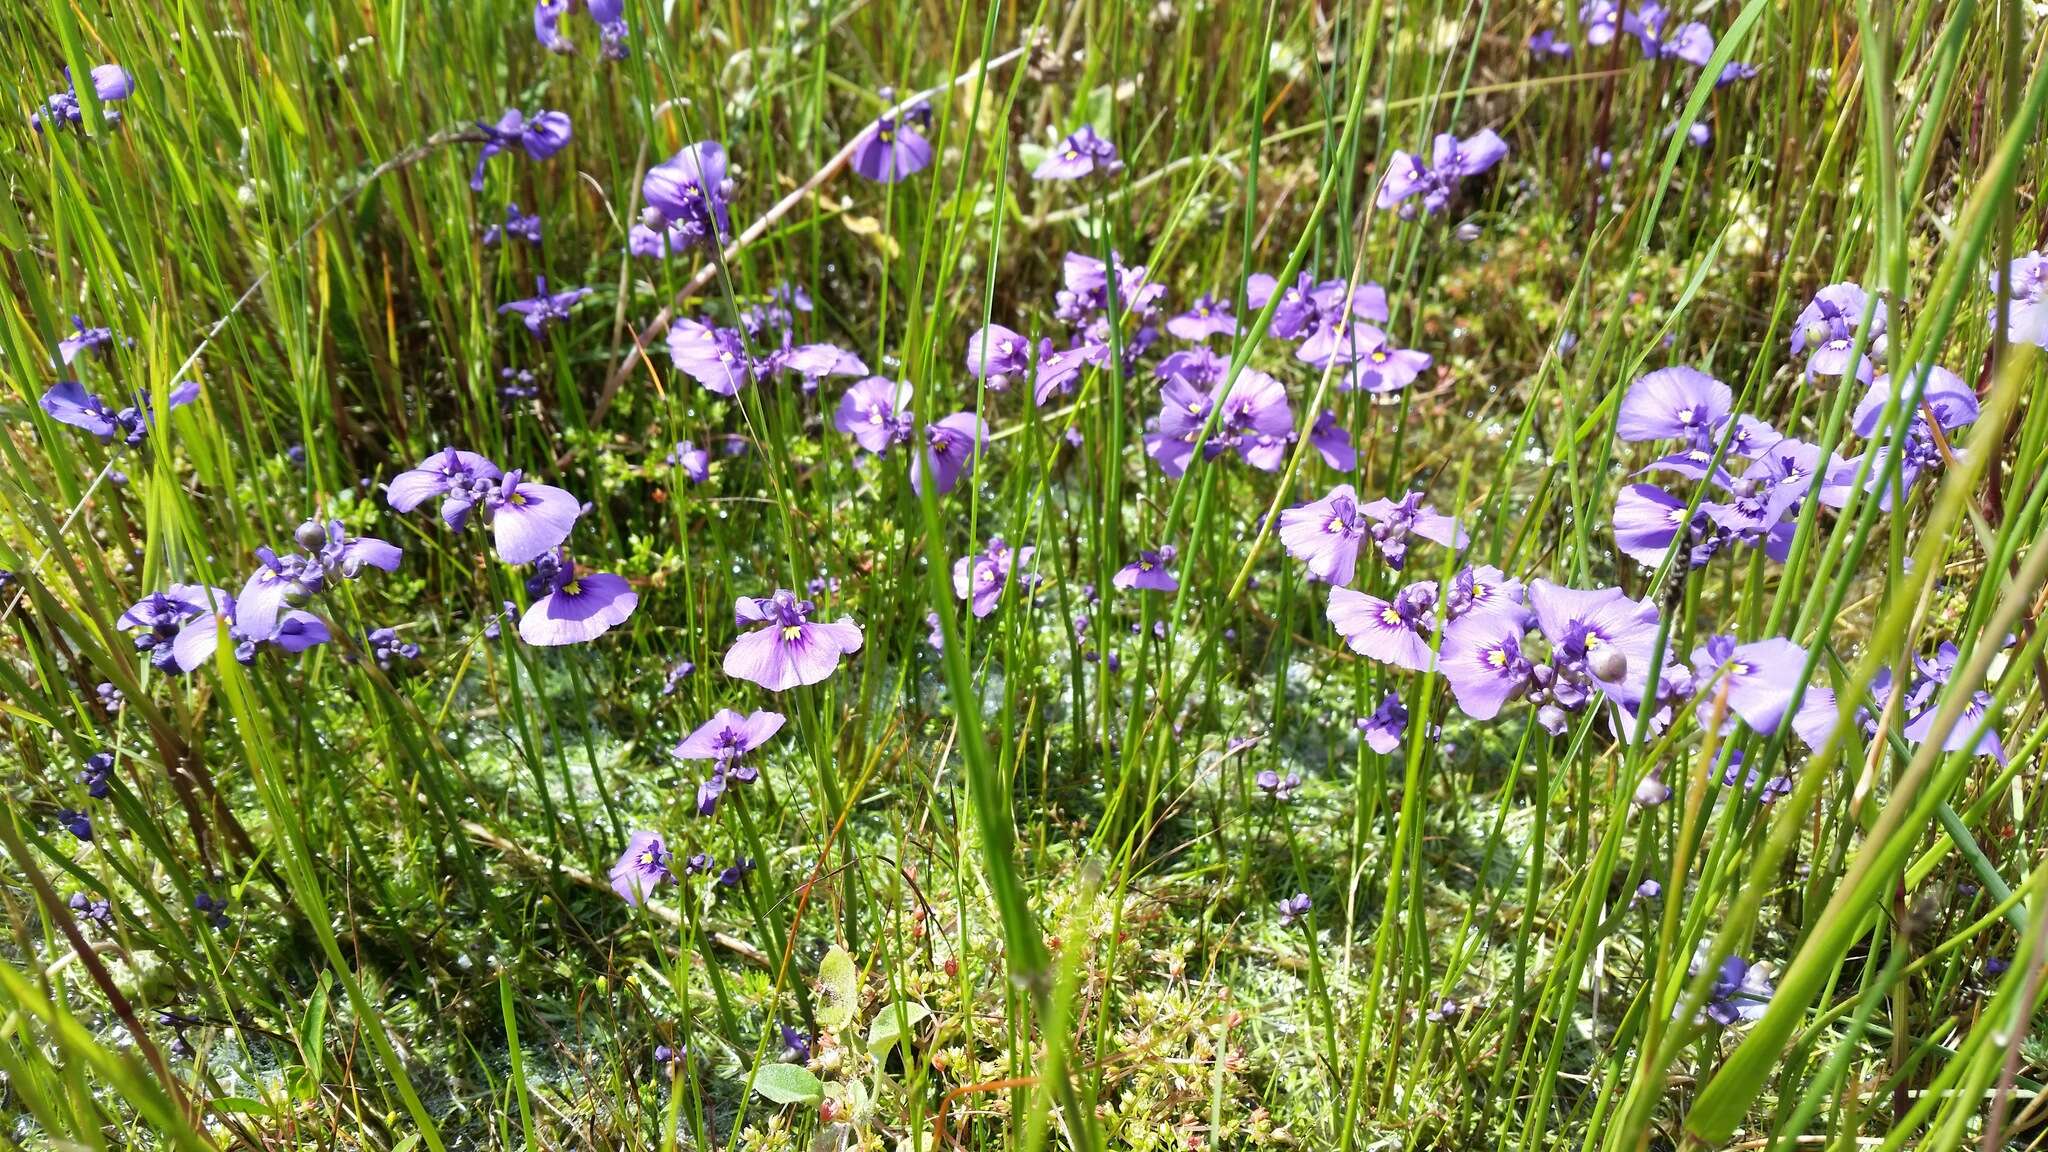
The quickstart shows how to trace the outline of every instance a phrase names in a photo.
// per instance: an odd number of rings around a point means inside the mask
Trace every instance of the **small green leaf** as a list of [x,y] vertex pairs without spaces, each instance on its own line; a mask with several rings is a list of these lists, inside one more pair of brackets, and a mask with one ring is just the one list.
[[892,1004],[884,1008],[871,1023],[867,1038],[867,1047],[870,1055],[879,1060],[885,1056],[887,1051],[924,1020],[930,1017],[931,1011],[920,1003],[911,1002],[900,1004]]
[[852,1022],[858,1010],[859,990],[859,976],[854,960],[844,949],[835,946],[826,956],[821,964],[819,975],[823,1002],[817,1008],[817,1020],[826,1031],[837,1032]]
[[815,1104],[822,1099],[823,1085],[813,1074],[800,1065],[784,1063],[762,1065],[755,1073],[753,1091],[776,1104]]

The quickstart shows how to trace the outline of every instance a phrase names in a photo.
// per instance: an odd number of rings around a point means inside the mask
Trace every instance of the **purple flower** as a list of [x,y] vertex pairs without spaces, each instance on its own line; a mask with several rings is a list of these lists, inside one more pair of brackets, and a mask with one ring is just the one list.
[[1306,918],[1312,907],[1312,902],[1309,896],[1304,893],[1298,893],[1293,896],[1280,900],[1277,904],[1280,922],[1283,927],[1290,927],[1299,919]]
[[560,21],[572,8],[573,0],[536,0],[533,16],[533,25],[537,41],[547,51],[559,54],[569,54],[575,51],[574,45],[559,30]]
[[1352,650],[1373,660],[1416,671],[1428,671],[1436,663],[1427,635],[1434,623],[1435,589],[1426,583],[1405,588],[1390,601],[1342,587],[1332,588],[1326,617]]
[[1167,566],[1175,559],[1176,551],[1172,546],[1165,546],[1157,551],[1141,550],[1138,559],[1120,569],[1112,578],[1112,585],[1121,590],[1144,590],[1174,593],[1179,587],[1177,579]]
[[1588,43],[1594,46],[1603,46],[1612,42],[1623,23],[1623,15],[1615,0],[1585,0],[1578,12],[1579,22]]
[[[524,481],[522,471],[516,469],[503,474],[484,498],[484,508],[492,529],[495,549],[501,560],[510,564],[531,563],[549,555],[565,541],[583,509],[579,500],[561,488]],[[448,518],[447,504],[444,500],[443,517]]]
[[1417,155],[1397,150],[1390,157],[1374,203],[1382,210],[1395,208],[1411,197],[1420,196],[1424,212],[1434,215],[1446,208],[1459,182],[1487,170],[1504,158],[1508,150],[1505,141],[1489,128],[1461,141],[1450,133],[1440,133],[1434,138],[1430,163],[1426,164]]
[[862,448],[877,455],[886,454],[895,443],[910,441],[914,430],[914,419],[910,408],[912,388],[909,384],[879,376],[870,376],[851,385],[835,411],[834,424],[839,431],[851,435]]
[[1690,446],[1712,450],[1715,432],[1729,416],[1734,401],[1730,387],[1700,371],[1683,365],[1654,370],[1633,382],[1623,396],[1617,417],[1616,434],[1623,441],[1643,441],[1675,438],[1685,440]]
[[1528,594],[1538,629],[1552,646],[1552,666],[1558,671],[1559,683],[1552,686],[1553,695],[1568,705],[1578,701],[1566,695],[1565,686],[1597,690],[1626,704],[1638,701],[1647,682],[1659,615],[1654,603],[1632,601],[1618,587],[1579,591],[1539,579],[1531,583]]
[[1400,569],[1404,564],[1408,537],[1415,536],[1454,549],[1464,549],[1470,538],[1456,521],[1421,503],[1422,493],[1412,490],[1397,503],[1383,498],[1361,506],[1358,511],[1375,523],[1367,531],[1391,568]]
[[69,899],[68,906],[82,919],[98,923],[104,927],[111,927],[114,922],[110,901],[106,899],[92,900],[87,893],[81,891],[73,894]]
[[696,669],[694,662],[686,659],[677,662],[669,667],[666,671],[660,695],[664,697],[671,696],[677,691],[683,681],[693,674]]
[[1036,549],[1028,546],[1013,551],[999,535],[991,538],[983,553],[957,558],[952,573],[953,583],[957,598],[970,601],[972,614],[977,618],[985,618],[997,608],[1014,568],[1028,564]]
[[545,336],[547,328],[552,324],[566,319],[572,307],[592,291],[588,288],[577,288],[555,293],[549,293],[545,277],[536,277],[537,293],[534,297],[512,301],[500,306],[499,314],[518,313],[528,331],[537,337]]
[[1622,488],[1617,494],[1611,522],[1617,549],[1648,568],[1661,567],[1669,548],[1683,536],[1689,543],[1708,528],[1706,512],[1697,512],[1690,527],[1686,515],[1687,502],[1654,485],[1638,484]]
[[1123,165],[1114,146],[1095,132],[1092,126],[1084,124],[1061,142],[1032,173],[1033,180],[1068,180],[1079,179],[1099,170],[1111,174],[1120,171]]
[[1309,442],[1331,469],[1347,473],[1355,468],[1357,460],[1349,432],[1339,422],[1334,412],[1326,410],[1318,415],[1309,436]]
[[[137,447],[143,443],[153,422],[150,395],[139,391],[130,406],[117,411],[96,395],[87,393],[77,381],[59,381],[41,396],[40,406],[54,421],[88,431],[103,442],[119,438],[126,446]],[[167,396],[167,406],[172,410],[190,403],[198,396],[199,384],[187,381],[173,385]]]
[[1717,89],[1726,87],[1737,82],[1755,77],[1758,73],[1757,68],[1749,63],[1738,61],[1729,61],[1716,78],[1715,86]]
[[114,338],[112,329],[104,327],[88,327],[80,316],[72,315],[71,321],[75,331],[73,335],[62,338],[57,345],[62,365],[71,365],[81,352],[101,350],[111,345]]
[[210,662],[216,653],[221,630],[225,629],[235,645],[234,657],[244,665],[253,662],[257,649],[264,643],[272,644],[289,654],[295,654],[332,639],[324,620],[305,611],[293,610],[274,613],[267,632],[260,636],[238,622],[235,599],[223,594],[214,608],[188,620],[180,629],[170,645],[171,665],[181,672],[192,672]]
[[689,376],[709,391],[725,397],[736,396],[742,386],[756,375],[756,366],[747,353],[738,330],[710,326],[687,319],[678,319],[670,328],[667,338],[671,355],[678,370]]
[[649,169],[642,181],[641,194],[648,210],[641,221],[642,226],[665,235],[669,248],[678,249],[705,242],[719,244],[730,231],[729,198],[732,190],[725,151],[717,142],[705,141],[686,146],[670,159]]
[[393,628],[386,627],[369,630],[365,636],[365,645],[380,668],[388,669],[394,660],[415,660],[420,656],[421,650],[418,645],[403,640]]
[[[1907,710],[1921,709],[1918,714],[1910,717],[1902,731],[1903,738],[1915,745],[1923,744],[1931,735],[1939,706],[1936,701],[1952,676],[1959,654],[1954,644],[1943,642],[1931,659],[1915,659],[1916,676],[1905,704]],[[1974,754],[1992,756],[2002,764],[2008,762],[2001,740],[1987,713],[1994,700],[1990,693],[1981,690],[1972,694],[1943,743],[1944,751],[1973,750]],[[1874,683],[1871,690],[1880,696],[1885,689]]]
[[[2029,343],[2048,349],[2048,257],[2037,251],[2031,251],[2012,260],[2006,273],[2011,283],[2008,321],[2007,338],[2010,343]],[[1994,271],[1990,276],[1993,293],[1998,292],[1999,274]]]
[[1252,274],[1246,280],[1246,301],[1248,308],[1263,309],[1278,294],[1269,332],[1280,339],[1292,339],[1313,335],[1324,326],[1345,318],[1344,302],[1349,296],[1351,317],[1385,324],[1390,315],[1386,293],[1382,286],[1369,281],[1359,283],[1355,290],[1342,278],[1316,282],[1310,273],[1303,271],[1293,286],[1281,290],[1275,277],[1262,273]]
[[[869,180],[891,184],[921,171],[932,162],[932,146],[918,131],[906,123],[899,123],[892,109],[865,127],[858,137],[851,165],[854,171]],[[894,106],[894,90],[885,88],[879,93],[884,104]]]
[[973,412],[959,412],[926,427],[926,447],[920,467],[913,465],[911,479],[913,491],[921,495],[927,476],[935,493],[943,495],[951,492],[963,478],[971,476],[974,462],[987,438],[987,427]]
[[671,755],[678,760],[714,760],[722,769],[736,763],[748,753],[762,746],[782,728],[786,718],[780,713],[762,710],[746,715],[727,709],[721,709],[672,748]]
[[[1738,956],[1730,955],[1717,971],[1703,1011],[1703,1017],[1725,1027],[1741,1021],[1752,1021],[1762,1017],[1775,990],[1767,970],[1760,965],[1753,965]],[[1689,968],[1689,976],[1698,976],[1709,953],[1710,943],[1702,941]]]
[[[626,41],[630,29],[623,17],[623,0],[586,0],[586,7],[594,21],[599,23],[603,58],[622,61],[630,54]],[[575,0],[536,0],[533,21],[536,39],[548,51],[560,54],[574,54],[575,46],[560,30],[559,23],[573,8]]]
[[1360,720],[1358,727],[1367,745],[1376,753],[1390,754],[1402,744],[1409,718],[1408,711],[1397,694],[1389,692],[1371,715]]
[[[1810,351],[1807,367],[1808,376],[1839,377],[1850,370],[1855,335],[1872,300],[1860,286],[1850,281],[1823,287],[1796,318],[1789,347],[1794,356]],[[1877,299],[1874,305],[1863,356],[1853,365],[1857,378],[1868,382],[1874,373],[1874,360],[1882,354],[1886,344],[1887,312],[1883,299]]]
[[95,799],[105,799],[111,790],[114,761],[112,753],[102,751],[94,754],[87,759],[78,777],[79,782],[85,784],[89,795]]
[[[1932,411],[1941,430],[1951,431],[1974,423],[1980,414],[1980,405],[1975,390],[1954,373],[1937,365],[1923,370],[1924,380],[1920,384],[1920,397],[1910,424],[1926,429],[1926,411]],[[1868,438],[1876,435],[1885,422],[1884,415],[1894,399],[1893,390],[1897,389],[1897,402],[1902,404],[1912,399],[1915,383],[1910,377],[1896,382],[1890,374],[1881,374],[1874,379],[1852,414],[1851,425],[1857,435]]]
[[1423,372],[1433,366],[1433,357],[1426,353],[1394,347],[1383,331],[1362,325],[1362,344],[1349,372],[1338,379],[1339,387],[1346,390],[1360,390],[1373,394],[1391,394],[1405,389]]
[[734,614],[739,624],[758,623],[768,625],[740,637],[725,654],[723,666],[725,674],[757,684],[773,692],[824,681],[837,669],[841,656],[860,650],[863,640],[861,630],[848,615],[831,624],[810,621],[816,605],[780,588],[769,598],[738,597]]
[[501,225],[491,225],[482,233],[481,242],[486,246],[493,246],[506,238],[517,238],[526,240],[529,244],[538,245],[542,239],[542,217],[538,214],[524,214],[516,202],[507,204],[505,224]]
[[529,119],[517,110],[507,110],[495,125],[479,121],[477,125],[487,137],[471,179],[471,190],[482,192],[486,162],[493,156],[516,146],[523,150],[533,160],[545,160],[566,146],[573,136],[568,115],[557,111],[542,110]]
[[1147,454],[1157,461],[1167,476],[1176,478],[1182,475],[1191,459],[1214,404],[1212,394],[1199,384],[1179,375],[1171,375],[1166,378],[1162,387],[1162,409],[1156,420],[1155,429],[1144,436]]
[[701,484],[708,478],[709,466],[709,455],[707,451],[694,445],[690,440],[677,442],[663,462],[669,466],[680,468],[688,481],[693,484]]
[[1278,471],[1285,462],[1287,444],[1293,439],[1293,418],[1284,387],[1276,378],[1255,369],[1247,368],[1241,371],[1223,398],[1219,437],[1222,443],[1231,447],[1252,467],[1265,471]]
[[1549,29],[1541,29],[1529,37],[1526,45],[1530,54],[1540,59],[1546,56],[1561,58],[1569,58],[1573,50],[1571,44]]
[[1491,565],[1466,566],[1454,576],[1446,601],[1447,618],[1455,620],[1470,615],[1485,615],[1501,617],[1521,624],[1526,628],[1531,621],[1524,586]]
[[[45,120],[76,126],[83,122],[83,106],[76,93],[76,88],[66,67],[66,89],[47,98],[40,113],[32,112],[29,118],[32,129],[41,133]],[[106,64],[93,67],[90,74],[95,93],[102,103],[115,103],[127,99],[134,91],[134,79],[118,65]],[[107,124],[117,123],[120,119],[118,111],[109,108],[104,110]]]
[[1679,59],[1698,67],[1704,67],[1714,52],[1714,38],[1704,24],[1689,22],[1671,28],[1671,17],[1663,5],[1653,0],[1646,0],[1638,8],[1624,17],[1623,28],[1637,38],[1645,60]]
[[1349,584],[1353,578],[1358,550],[1369,525],[1357,502],[1355,490],[1347,483],[1336,487],[1322,499],[1303,505],[1286,509],[1280,513],[1278,534],[1288,554],[1304,562],[1312,578],[1341,586]]
[[1446,623],[1441,646],[1441,669],[1460,709],[1475,720],[1492,719],[1506,702],[1525,690],[1532,678],[1534,667],[1523,651],[1523,623],[1503,615],[1471,614]]
[[1774,733],[1792,707],[1794,691],[1807,658],[1807,650],[1787,639],[1775,637],[1740,645],[1729,636],[1716,635],[1694,651],[1691,658],[1695,674],[1701,677],[1719,675],[1697,706],[1697,716],[1703,727],[1712,721],[1716,697],[1725,691],[1726,707],[1761,735]]
[[468,517],[478,504],[487,503],[495,496],[502,473],[494,463],[479,454],[449,447],[432,455],[415,468],[394,477],[387,487],[387,500],[393,509],[401,513],[409,513],[425,501],[436,496],[444,497],[440,512],[443,521],[458,532],[466,525]]
[[533,646],[558,646],[592,641],[629,618],[637,606],[637,596],[626,579],[613,574],[588,572],[579,574],[565,547],[544,553],[535,560],[535,572],[527,580],[528,593],[537,597],[521,616],[517,630],[522,640]]
[[718,885],[726,887],[737,887],[757,866],[751,857],[740,857],[721,871],[716,878]]
[[636,831],[631,834],[627,847],[609,873],[612,889],[630,905],[641,905],[662,882],[676,879],[669,866],[672,856],[658,832]]
[[151,593],[128,608],[115,622],[118,629],[132,634],[136,651],[148,653],[152,664],[160,670],[171,671],[177,668],[171,645],[186,621],[232,605],[232,599],[224,590],[196,584],[171,584],[163,592]]
[[58,823],[79,841],[90,842],[94,839],[94,831],[89,814],[67,808],[59,808],[57,815]]
[[[1283,777],[1276,770],[1268,769],[1259,772],[1253,781],[1266,798],[1277,803],[1290,803],[1301,786],[1302,778],[1296,773],[1290,773]],[[1225,755],[1254,743],[1254,739],[1232,740]]]
[[1217,300],[1213,295],[1205,294],[1198,299],[1190,310],[1169,319],[1165,325],[1167,333],[1181,340],[1202,341],[1216,335],[1233,335],[1237,330],[1236,318],[1231,314],[1229,300]]
[[968,341],[966,367],[970,374],[985,381],[988,387],[995,390],[1005,390],[1013,378],[1022,377],[1030,368],[1031,348],[1028,340],[1009,328],[991,324],[977,331]]
[[333,580],[354,580],[365,566],[395,572],[401,559],[401,549],[381,539],[349,537],[340,521],[323,523],[309,519],[295,531],[295,540],[308,552],[279,556],[267,546],[255,550],[259,565],[234,600],[236,621],[243,636],[251,641],[269,640],[279,629],[280,616],[286,605],[298,606],[319,593]]
[[778,356],[778,365],[782,370],[794,372],[801,376],[807,393],[815,390],[819,382],[826,377],[866,376],[869,370],[860,357],[836,345],[828,343],[813,343],[789,347]]
[[780,1034],[783,1045],[783,1058],[785,1062],[807,1064],[811,1058],[812,1042],[801,1033],[786,1025],[780,1025]]

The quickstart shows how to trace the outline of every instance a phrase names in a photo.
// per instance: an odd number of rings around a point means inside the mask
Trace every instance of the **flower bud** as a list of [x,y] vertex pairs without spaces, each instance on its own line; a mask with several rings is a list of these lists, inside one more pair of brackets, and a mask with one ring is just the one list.
[[292,581],[287,584],[283,594],[283,599],[285,603],[294,607],[300,607],[307,603],[312,597],[314,591],[299,581]]
[[1604,646],[1588,655],[1588,667],[1598,679],[1611,683],[1619,681],[1628,671],[1628,662],[1625,654],[1618,649]]
[[317,550],[327,544],[328,534],[326,526],[317,520],[309,519],[299,524],[294,533],[294,538],[300,547],[309,551]]

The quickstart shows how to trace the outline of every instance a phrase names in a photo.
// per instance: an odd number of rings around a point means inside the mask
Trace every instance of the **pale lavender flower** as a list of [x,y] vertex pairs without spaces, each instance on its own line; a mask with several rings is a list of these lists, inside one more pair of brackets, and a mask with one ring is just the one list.
[[1399,569],[1404,565],[1408,538],[1413,536],[1461,551],[1469,542],[1469,536],[1456,521],[1421,503],[1423,493],[1411,490],[1398,502],[1382,498],[1360,506],[1359,512],[1374,523],[1367,531],[1391,568]]
[[663,462],[669,466],[681,469],[686,479],[693,484],[700,484],[709,478],[709,452],[695,445],[690,440],[677,442]]
[[842,656],[860,650],[863,640],[861,630],[851,617],[843,616],[836,622],[811,622],[816,605],[780,588],[769,598],[738,597],[734,614],[739,624],[758,623],[767,625],[740,637],[726,653],[722,667],[727,675],[754,682],[774,693],[823,681],[836,670]]
[[839,431],[851,435],[862,448],[877,455],[886,454],[893,444],[910,441],[914,431],[914,418],[910,407],[913,389],[909,384],[879,376],[870,376],[851,385],[834,413],[834,425]]
[[1290,927],[1298,920],[1306,917],[1312,909],[1312,902],[1309,896],[1304,893],[1298,893],[1293,896],[1280,900],[1278,906],[1280,923],[1284,927]]
[[1319,454],[1327,465],[1334,470],[1348,472],[1355,468],[1357,459],[1350,434],[1339,422],[1334,412],[1326,410],[1318,415],[1309,435],[1309,443]]
[[1029,370],[1032,351],[1029,340],[1009,328],[991,324],[980,329],[968,340],[966,366],[970,374],[985,381],[989,389],[1000,390],[1006,389],[1013,378],[1020,378]]
[[483,191],[486,164],[491,157],[516,146],[534,160],[544,160],[558,152],[570,142],[572,133],[570,118],[562,112],[542,110],[529,119],[517,110],[507,110],[495,124],[478,121],[477,126],[487,137],[471,179],[473,191]]
[[[933,153],[930,143],[909,123],[900,121],[892,110],[872,122],[858,135],[851,166],[855,172],[869,180],[890,184],[909,177],[929,166]],[[885,88],[880,91],[881,102],[890,107],[895,103],[893,89]],[[915,119],[918,113],[913,109],[903,120]]]
[[1209,294],[1205,294],[1196,300],[1191,310],[1168,319],[1165,326],[1167,333],[1181,340],[1202,341],[1216,335],[1233,335],[1237,330],[1237,322],[1231,312],[1229,300],[1219,300]]
[[718,396],[735,397],[742,386],[756,376],[756,366],[747,353],[738,330],[711,326],[687,319],[678,319],[669,330],[667,340],[676,368]]
[[1703,68],[1714,52],[1714,38],[1705,25],[1694,21],[1676,25],[1664,6],[1654,0],[1646,0],[1623,18],[1623,28],[1637,38],[1645,60],[1677,59]]
[[970,602],[972,614],[977,618],[983,618],[992,613],[998,605],[1014,571],[1029,563],[1036,549],[1028,546],[1013,551],[999,535],[991,538],[984,552],[958,558],[953,568],[952,578],[956,596]]
[[1441,647],[1441,668],[1460,710],[1478,720],[1492,719],[1506,702],[1528,689],[1535,667],[1523,651],[1524,628],[1521,622],[1502,615],[1472,614],[1451,621],[1445,625]]
[[493,246],[508,238],[523,239],[534,246],[540,244],[542,239],[542,217],[537,213],[525,215],[515,201],[507,204],[505,223],[489,225],[482,234],[481,241],[485,246]]
[[1308,504],[1285,509],[1280,513],[1278,534],[1288,554],[1303,562],[1312,578],[1341,586],[1349,584],[1353,578],[1358,551],[1369,526],[1367,518],[1360,509],[1354,488],[1345,484],[1336,486],[1324,497]]
[[642,181],[641,195],[648,208],[639,224],[665,236],[671,251],[701,243],[720,244],[730,232],[729,198],[732,190],[724,148],[714,141],[703,141],[685,147],[668,160],[649,169]]
[[1435,621],[1435,588],[1426,583],[1406,587],[1390,601],[1342,587],[1332,588],[1326,617],[1352,650],[1373,660],[1416,671],[1429,671],[1437,662],[1428,638]]
[[[2007,340],[2012,343],[2030,343],[2048,350],[2048,256],[2038,251],[2031,251],[2011,260],[2007,271],[2010,287]],[[1991,273],[1991,285],[1994,295],[1999,290],[1999,273]]]
[[548,327],[567,318],[574,305],[591,293],[591,288],[581,287],[559,292],[549,292],[545,277],[536,277],[537,294],[533,297],[509,302],[499,307],[498,314],[517,313],[528,331],[537,337],[544,337]]
[[1121,590],[1144,590],[1166,592],[1176,592],[1179,587],[1178,581],[1168,567],[1176,557],[1176,550],[1170,545],[1161,547],[1158,551],[1141,550],[1138,559],[1120,569],[1112,578],[1112,585]]
[[736,767],[746,755],[762,746],[784,726],[786,718],[780,713],[760,709],[746,715],[727,709],[720,709],[711,718],[694,730],[671,749],[671,755],[678,760],[713,760],[722,770]]
[[676,879],[670,868],[672,856],[661,835],[648,831],[636,831],[631,834],[627,847],[611,870],[609,876],[613,890],[630,905],[642,905],[662,882]]
[[[1755,731],[1766,736],[1775,732],[1794,705],[1794,691],[1808,655],[1805,649],[1787,639],[1776,637],[1738,645],[1731,636],[1715,635],[1694,651],[1691,658],[1695,674],[1702,677],[1718,676],[1697,706],[1697,716],[1703,727],[1711,723],[1717,699],[1725,693],[1725,707]],[[1732,719],[1723,728],[1732,728]]]
[[1123,165],[1114,146],[1096,133],[1092,126],[1085,124],[1063,139],[1031,174],[1036,180],[1070,180],[1082,178],[1094,172],[1115,173],[1122,169]]
[[637,606],[638,597],[625,578],[608,573],[578,572],[566,549],[558,547],[535,560],[535,572],[527,580],[528,593],[536,597],[519,619],[518,630],[521,639],[533,646],[558,646],[593,641],[630,617]]
[[1402,744],[1409,719],[1409,712],[1397,694],[1388,692],[1372,714],[1358,721],[1358,727],[1368,747],[1379,754],[1390,754]]
[[926,448],[921,458],[921,467],[913,463],[911,477],[913,491],[921,495],[923,484],[929,479],[935,493],[943,495],[951,492],[963,478],[971,476],[975,460],[987,438],[987,425],[972,412],[959,412],[926,427]]
[[70,365],[82,352],[103,350],[113,343],[114,335],[110,327],[88,327],[80,316],[75,315],[71,317],[74,333],[61,339],[58,344],[59,357],[63,365]]
[[[1881,297],[1873,303],[1862,287],[1849,281],[1823,287],[1795,319],[1790,346],[1792,355],[1810,353],[1806,368],[1809,376],[1839,377],[1853,369],[1858,379],[1868,382],[1876,371],[1874,365],[1886,346],[1887,310]],[[1850,355],[1855,345],[1855,336],[1867,307],[1873,309],[1862,357],[1852,365]]]

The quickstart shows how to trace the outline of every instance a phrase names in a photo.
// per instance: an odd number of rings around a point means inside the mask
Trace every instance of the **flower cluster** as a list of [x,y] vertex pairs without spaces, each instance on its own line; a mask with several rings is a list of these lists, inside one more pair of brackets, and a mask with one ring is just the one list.
[[[630,32],[624,13],[624,0],[584,0],[584,7],[593,21],[598,24],[601,38],[601,53],[605,59],[622,60],[629,56],[630,50],[626,42]],[[561,32],[560,23],[575,6],[576,0],[536,0],[533,16],[533,27],[537,39],[543,48],[559,54],[573,54],[576,46]]]
[[[66,89],[48,96],[40,110],[29,115],[30,127],[40,133],[49,122],[76,127],[82,126],[84,109],[68,67],[64,69]],[[133,77],[117,64],[103,64],[91,69],[90,78],[93,89],[99,101],[108,104],[124,101],[133,94],[135,87]],[[111,125],[119,122],[120,115],[117,109],[106,108],[105,121]]]
[[387,500],[398,513],[409,513],[429,499],[440,497],[440,517],[448,527],[461,532],[479,508],[491,529],[494,548],[501,562],[534,565],[525,585],[533,600],[518,622],[521,639],[540,647],[590,642],[629,618],[639,597],[624,578],[606,573],[579,571],[564,544],[582,512],[582,503],[563,489],[527,481],[520,470],[505,471],[482,455],[449,447],[394,478],[387,487]]

